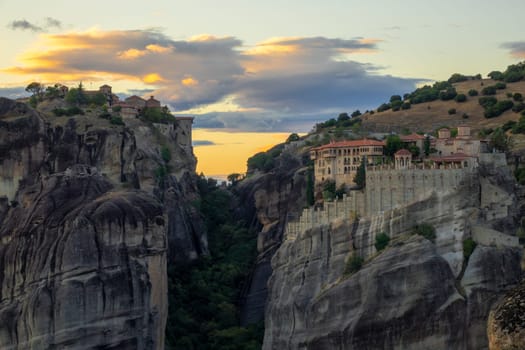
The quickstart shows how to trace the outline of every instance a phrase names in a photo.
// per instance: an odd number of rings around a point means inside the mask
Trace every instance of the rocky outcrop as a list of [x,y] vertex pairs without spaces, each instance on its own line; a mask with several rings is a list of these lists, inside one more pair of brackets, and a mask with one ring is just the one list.
[[20,203],[9,211],[1,225],[0,264],[0,347],[4,349],[81,348],[162,349],[164,345],[164,329],[167,309],[165,220],[161,203],[154,197],[142,191],[115,192],[110,182],[93,168],[86,166],[75,166],[63,172],[43,177],[36,183],[19,193]]
[[170,140],[170,133],[165,133],[137,119],[126,120],[126,126],[115,126],[94,116],[50,117],[33,110],[22,103],[0,98],[0,320],[0,348],[76,348],[163,349],[167,310],[167,262],[187,262],[207,252],[206,234],[199,214],[192,204],[198,197],[195,174],[195,157]]
[[[264,349],[487,349],[486,322],[490,308],[500,295],[517,283],[521,277],[520,262],[522,249],[506,242],[505,233],[494,230],[504,222],[505,232],[515,231],[517,220],[516,212],[507,206],[518,207],[516,199],[507,183],[508,178],[504,169],[492,169],[477,180],[466,181],[458,187],[441,193],[434,193],[422,201],[408,206],[363,218],[334,220],[331,224],[314,227],[284,241],[272,260],[273,273],[269,285],[269,297],[266,311]],[[498,196],[505,192],[510,204],[502,200],[496,209],[481,207],[482,190],[489,189],[494,193],[494,187],[498,188]],[[411,234],[414,226],[424,221],[436,228],[436,238],[432,241]],[[374,249],[375,235],[385,231],[392,239],[388,249],[379,253]],[[352,255],[365,258],[364,266],[356,273],[348,273],[347,263]],[[480,240],[470,257],[464,257],[463,240],[479,236]],[[495,239],[484,240],[485,235],[499,234]]]
[[[61,172],[76,164],[84,164],[95,167],[115,185],[124,188],[142,189],[157,196],[169,210],[167,232],[170,248],[169,261],[188,261],[202,254],[207,254],[207,240],[202,220],[191,203],[198,199],[195,171],[196,160],[193,154],[189,154],[173,142],[169,133],[165,135],[154,127],[146,124],[137,119],[127,120],[125,127],[105,126],[98,125],[89,117],[77,117],[50,122],[41,114],[29,108],[24,104],[0,97],[0,197],[6,196],[10,202],[15,199],[17,191],[24,186],[29,185],[40,176]],[[165,146],[171,154],[171,159],[168,163],[162,158],[160,149]],[[182,242],[184,247],[177,245]]]
[[487,327],[487,331],[489,340],[489,350],[500,350],[525,349],[525,283],[522,281],[520,285],[510,291],[493,309],[490,313]]

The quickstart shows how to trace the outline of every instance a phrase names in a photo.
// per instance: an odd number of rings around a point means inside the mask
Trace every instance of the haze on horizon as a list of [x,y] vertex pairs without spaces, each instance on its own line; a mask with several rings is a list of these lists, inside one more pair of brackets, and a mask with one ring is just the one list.
[[36,4],[27,0],[0,0],[0,36],[4,45],[0,61],[0,95],[13,98],[26,95],[24,89],[32,80],[47,84],[62,83],[73,87],[81,81],[89,89],[106,83],[112,85],[115,92],[125,95],[154,95],[175,113],[195,115],[195,152],[199,159],[199,171],[211,176],[245,171],[247,157],[285,139],[290,132],[308,132],[315,123],[334,117],[341,113],[374,108],[394,94],[409,92],[419,83],[446,79],[455,72],[467,74],[487,73],[525,59],[525,36],[521,27],[521,15],[525,10],[525,2],[509,0],[499,4],[468,0],[459,2],[449,0],[433,3],[411,0],[395,3],[386,0],[364,1],[327,0],[322,4],[309,0],[280,2],[273,0],[257,3],[235,0],[218,2],[205,0],[191,2],[152,1],[142,6],[121,6],[116,2],[66,2],[51,0]]

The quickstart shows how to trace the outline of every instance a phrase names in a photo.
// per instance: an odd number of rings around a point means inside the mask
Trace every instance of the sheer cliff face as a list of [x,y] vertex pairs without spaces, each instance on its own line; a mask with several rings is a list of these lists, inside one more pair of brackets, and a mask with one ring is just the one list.
[[[205,233],[198,214],[190,204],[198,197],[194,178],[195,158],[170,142],[169,135],[162,135],[137,120],[128,121],[126,127],[102,125],[100,121],[82,117],[49,120],[23,104],[0,98],[0,317],[0,348],[89,347],[163,349],[167,304],[166,261],[187,261],[207,252]],[[170,150],[172,158],[168,164],[162,159],[159,141]],[[161,167],[171,168],[171,173],[158,175],[155,171]]]
[[306,202],[305,198],[307,177],[307,168],[303,166],[302,154],[293,148],[286,148],[278,159],[276,168],[271,173],[257,173],[239,183],[237,188],[242,206],[242,215],[248,219],[257,228],[258,234],[257,246],[258,254],[256,265],[251,277],[250,284],[243,296],[245,301],[241,311],[241,323],[246,324],[264,320],[264,314],[267,298],[267,282],[272,272],[270,261],[281,242],[288,216],[298,216]]
[[161,204],[156,198],[141,191],[114,192],[110,183],[92,167],[76,166],[64,172],[44,177],[20,193],[21,203],[9,211],[2,224],[0,251],[0,296],[2,301],[0,309],[0,348],[12,347],[38,349],[50,347],[87,348],[106,346],[122,349],[163,348],[163,334],[167,309],[166,280],[166,251],[165,220]]
[[[517,201],[511,185],[514,181],[504,169],[482,169],[481,178],[449,192],[436,194],[413,206],[380,214],[370,218],[341,220],[303,232],[294,239],[284,241],[272,259],[273,274],[269,282],[269,296],[266,309],[264,349],[481,349],[487,347],[486,323],[491,306],[504,291],[519,282],[521,252],[520,248],[483,242],[486,233],[511,232],[515,229]],[[498,195],[508,193],[500,202],[508,211],[505,217],[480,205],[487,189],[494,195],[496,188]],[[436,227],[436,238],[434,242],[410,233],[413,225],[426,221]],[[363,267],[356,273],[344,275],[346,262],[353,253],[366,257]],[[375,234],[386,231],[393,239],[386,250],[376,254],[374,246]],[[481,241],[467,260],[463,254],[463,240],[474,235],[479,235]]]

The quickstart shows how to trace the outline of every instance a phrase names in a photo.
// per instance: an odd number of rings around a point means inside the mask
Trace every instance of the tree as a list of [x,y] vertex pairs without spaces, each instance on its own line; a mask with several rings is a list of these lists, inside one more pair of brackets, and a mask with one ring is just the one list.
[[504,76],[502,72],[498,71],[493,71],[489,73],[488,76],[489,77],[494,80],[503,80],[504,78]]
[[58,83],[53,86],[48,86],[45,91],[45,96],[48,98],[52,99],[60,97],[60,91]]
[[72,105],[80,106],[85,104],[87,101],[83,87],[82,83],[80,81],[78,88],[71,88],[68,92],[65,97],[66,102]]
[[286,141],[286,143],[295,142],[293,141],[298,141],[300,138],[298,134],[297,133],[294,133],[290,134]]
[[352,112],[351,117],[354,118],[359,116],[363,114],[358,110],[354,110],[356,111]]
[[401,101],[402,99],[400,95],[392,95],[390,98],[390,103],[397,101]]
[[431,144],[430,140],[430,136],[428,135],[427,135],[424,140],[423,147],[424,152],[425,156],[428,156],[430,153]]
[[309,165],[307,173],[306,194],[307,205],[310,206],[314,205],[315,201],[314,190],[314,176],[313,167]]
[[466,81],[468,80],[468,77],[464,75],[458,73],[454,73],[448,80],[449,83],[456,83]]
[[468,92],[468,95],[471,96],[476,96],[478,95],[478,91],[474,89],[470,89]]
[[227,180],[231,183],[232,186],[236,184],[239,180],[241,178],[241,174],[237,173],[232,173],[227,176]]
[[385,153],[387,156],[392,157],[398,150],[402,148],[403,145],[401,140],[399,136],[397,135],[389,135],[386,140]]
[[467,99],[466,95],[464,94],[458,94],[457,96],[456,94],[455,101],[461,103],[466,101]]
[[364,188],[366,185],[366,159],[364,156],[361,160],[361,162],[356,171],[356,173],[353,180],[356,185],[360,188]]
[[510,151],[513,145],[513,141],[510,135],[509,137],[502,128],[496,128],[492,133],[490,136],[489,146],[492,148],[501,152],[505,152],[506,153]]
[[42,98],[43,92],[45,88],[43,84],[36,82],[31,82],[25,89],[25,91],[28,92],[32,93],[32,95],[36,97],[40,100],[42,100]]
[[349,117],[348,113],[344,112],[345,113],[340,113],[338,116],[337,121],[339,122],[343,122],[349,120],[350,120],[350,115]]

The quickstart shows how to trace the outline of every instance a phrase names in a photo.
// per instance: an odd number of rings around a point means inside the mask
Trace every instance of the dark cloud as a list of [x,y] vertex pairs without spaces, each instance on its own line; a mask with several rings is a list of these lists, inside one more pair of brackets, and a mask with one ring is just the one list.
[[507,42],[502,44],[501,47],[510,51],[510,53],[513,57],[520,58],[525,58],[525,41],[517,41],[513,42]]
[[[25,54],[25,66],[7,68],[5,72],[28,76],[42,76],[48,81],[63,81],[62,77],[67,74],[74,81],[142,80],[142,82],[156,88],[127,91],[131,94],[152,95],[178,112],[196,108],[208,112],[195,119],[195,127],[232,129],[256,131],[288,131],[310,129],[313,124],[335,116],[339,113],[376,107],[392,95],[411,91],[421,79],[408,79],[379,74],[382,67],[359,62],[355,59],[360,52],[375,53],[381,40],[366,38],[345,39],[320,37],[304,38],[286,38],[269,40],[247,48],[238,38],[205,36],[182,40],[174,40],[157,29],[56,34],[42,38],[50,50]],[[225,100],[231,105],[225,107]]]
[[28,30],[34,32],[41,32],[45,29],[37,25],[33,24],[28,21],[24,19],[21,20],[15,20],[8,24],[8,28],[12,29],[13,30]]
[[194,147],[207,146],[218,145],[215,142],[207,140],[195,140],[194,139],[193,144]]
[[54,28],[59,29],[62,27],[62,23],[58,20],[47,16],[44,20],[44,24],[42,25],[35,24],[28,21],[25,19],[11,21],[7,26],[7,27],[13,30],[26,30],[34,32],[43,32],[50,29]]

